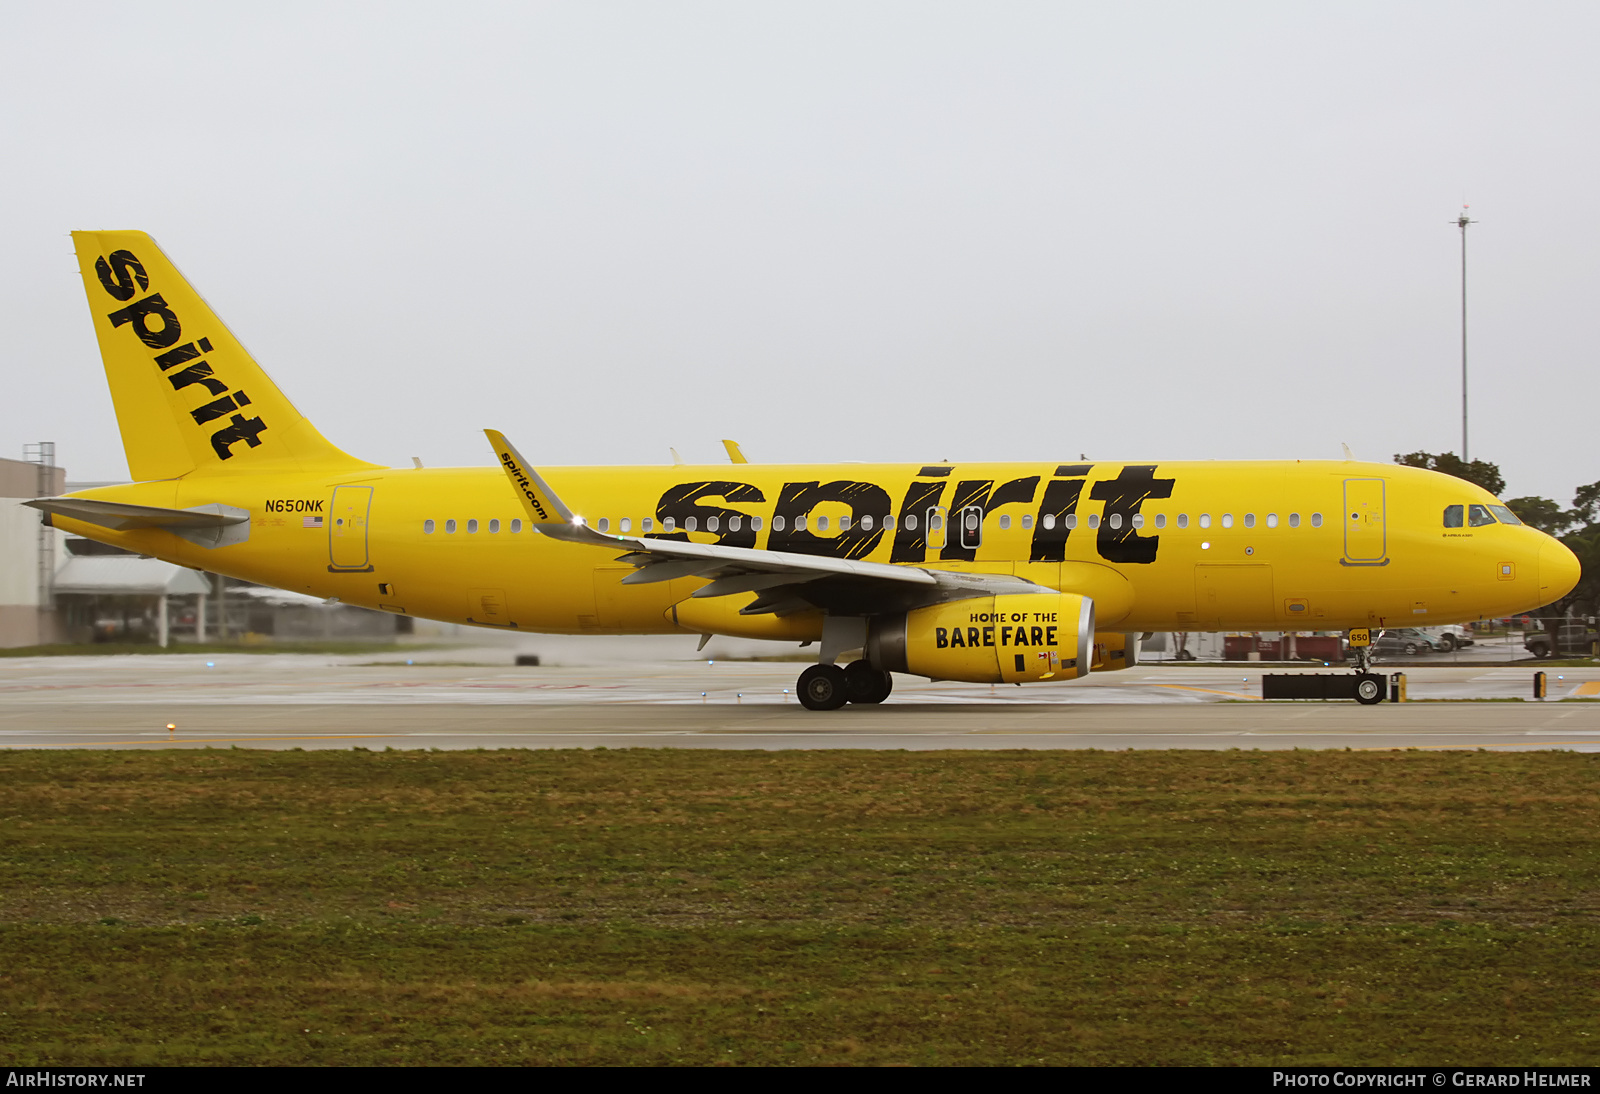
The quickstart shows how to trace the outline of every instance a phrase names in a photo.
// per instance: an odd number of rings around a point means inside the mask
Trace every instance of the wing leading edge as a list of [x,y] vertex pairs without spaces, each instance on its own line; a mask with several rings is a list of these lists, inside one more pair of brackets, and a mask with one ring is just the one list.
[[711,579],[693,597],[711,597],[754,592],[760,594],[740,614],[788,614],[820,608],[835,614],[866,614],[1000,592],[1041,591],[1041,586],[1006,575],[961,574],[900,565],[647,537],[613,535],[592,529],[555,494],[544,480],[499,431],[484,430],[535,528],[545,535],[571,543],[624,550],[618,560],[632,564],[636,570],[622,579],[624,584],[639,584],[693,576]]

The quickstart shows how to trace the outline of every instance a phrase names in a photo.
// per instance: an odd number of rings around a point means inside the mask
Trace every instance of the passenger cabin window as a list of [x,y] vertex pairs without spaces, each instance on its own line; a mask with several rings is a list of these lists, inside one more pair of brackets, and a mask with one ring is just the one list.
[[733,516],[729,518],[729,530],[735,532],[739,531],[742,526],[742,518],[739,516]]
[[1244,515],[1243,522],[1243,526],[1246,528],[1254,528],[1256,523],[1256,519],[1254,514],[1248,513]]
[[1065,527],[1070,530],[1075,529],[1078,525],[1078,516],[1074,513],[1069,513],[1064,519]]
[[1167,519],[1165,514],[1156,514],[1154,518],[1154,528],[1161,529],[1166,527]]
[[753,530],[758,531],[762,530],[763,524],[763,518],[759,516],[755,516],[751,518],[751,526]]
[[1266,517],[1266,527],[1270,528],[1274,528],[1278,527],[1278,516],[1274,513],[1269,513]]
[[875,525],[874,517],[870,515],[864,515],[860,521],[860,528],[867,531],[871,531]]
[[706,530],[710,532],[715,532],[719,530],[720,524],[720,518],[716,516],[707,517],[706,524]]
[[1030,514],[1024,514],[1021,519],[1021,525],[1022,529],[1027,530],[1033,528],[1033,516]]
[[896,524],[896,520],[893,514],[884,515],[883,522],[883,528],[886,530],[893,530]]
[[425,534],[433,534],[435,530],[435,521],[432,519],[426,519],[423,524],[423,530]]
[[1054,529],[1056,525],[1056,518],[1055,514],[1044,514],[1041,519],[1041,524],[1043,528],[1047,530]]
[[1144,527],[1145,519],[1143,513],[1135,513],[1130,519],[1131,526],[1136,529]]
[[1471,504],[1468,509],[1468,519],[1470,527],[1479,527],[1496,523],[1494,516],[1485,505],[1478,504]]
[[684,527],[687,532],[695,532],[698,527],[698,518],[694,516],[689,516],[685,518]]
[[1289,527],[1296,528],[1300,526],[1301,519],[1299,513],[1290,513],[1288,521]]
[[797,531],[805,531],[807,527],[807,519],[805,515],[798,515],[794,521],[794,529]]
[[1098,528],[1100,523],[1100,518],[1098,514],[1089,514],[1087,518],[1087,527],[1091,529]]
[[1189,518],[1187,514],[1179,514],[1177,517],[1177,527],[1180,529],[1184,529],[1188,527],[1189,523]]
[[1223,514],[1221,518],[1221,526],[1224,528],[1232,528],[1234,523],[1233,514]]
[[498,518],[489,520],[488,531],[492,534],[497,534],[500,530],[500,520]]
[[479,521],[476,518],[468,519],[466,530],[469,534],[475,534],[478,530]]
[[1489,508],[1502,523],[1509,525],[1520,525],[1523,523],[1508,507],[1501,505],[1495,505],[1491,504]]
[[676,522],[675,518],[670,516],[663,519],[662,525],[665,532],[670,533],[675,530]]
[[[820,531],[826,531],[828,528],[828,517],[824,515],[817,518],[817,529]],[[799,523],[797,520],[797,527],[799,527]]]
[[453,534],[456,530],[457,523],[455,519],[447,519],[445,523],[445,530],[446,534]]
[[1107,522],[1112,529],[1120,529],[1122,525],[1122,515],[1119,513],[1113,513],[1108,518]]
[[609,518],[599,518],[596,524],[597,530],[603,533],[609,532],[610,528]]
[[1011,526],[1011,519],[1009,515],[1001,515],[999,518],[999,527],[1003,530],[1008,530]]
[[627,533],[631,531],[631,519],[626,517],[619,519],[619,530],[624,533]]
[[903,526],[908,530],[915,530],[918,526],[918,520],[916,514],[907,514],[904,518]]
[[1199,518],[1199,527],[1203,529],[1211,527],[1211,518],[1209,514],[1201,514]]
[[849,531],[851,524],[851,516],[847,515],[842,515],[839,520],[839,529],[842,531]]
[[516,518],[511,521],[510,528],[511,534],[519,533],[522,529],[522,521],[520,518]]
[[652,518],[646,517],[641,519],[641,531],[647,533],[652,531],[654,522]]
[[773,520],[772,524],[774,531],[783,531],[786,527],[786,519],[781,515],[776,515]]
[[1323,522],[1323,517],[1321,513],[1313,513],[1311,516],[1311,526],[1314,528],[1321,527]]

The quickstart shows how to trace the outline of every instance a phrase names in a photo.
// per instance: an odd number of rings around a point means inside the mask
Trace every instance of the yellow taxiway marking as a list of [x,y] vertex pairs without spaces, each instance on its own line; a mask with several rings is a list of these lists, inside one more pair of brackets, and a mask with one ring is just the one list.
[[14,745],[13,748],[64,747],[102,747],[110,745],[132,745],[252,742],[308,740],[365,739],[402,736],[407,734],[315,735],[276,737],[186,738],[152,736],[146,739],[133,741],[52,742],[30,745]]
[[1256,701],[1258,697],[1246,694],[1207,688],[1181,685],[1163,684],[1157,686],[1165,688],[1198,692],[1227,696],[1228,697]]
[[1600,681],[1591,681],[1579,685],[1572,693],[1572,697],[1593,696],[1600,695]]

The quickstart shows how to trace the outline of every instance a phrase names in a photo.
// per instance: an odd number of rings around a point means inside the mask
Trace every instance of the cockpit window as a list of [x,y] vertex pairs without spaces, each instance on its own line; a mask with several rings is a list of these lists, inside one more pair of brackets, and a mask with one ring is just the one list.
[[1464,505],[1458,504],[1445,507],[1443,514],[1443,526],[1447,528],[1458,528],[1464,526]]
[[1509,525],[1520,525],[1523,523],[1508,507],[1501,505],[1490,505],[1489,508],[1498,519],[1502,523]]
[[1470,504],[1468,513],[1470,526],[1479,527],[1496,523],[1495,517],[1486,506],[1479,504]]

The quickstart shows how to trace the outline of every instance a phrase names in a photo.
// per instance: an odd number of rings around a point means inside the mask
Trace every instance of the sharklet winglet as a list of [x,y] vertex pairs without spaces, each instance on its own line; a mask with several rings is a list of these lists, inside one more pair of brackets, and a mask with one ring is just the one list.
[[546,526],[572,525],[577,522],[574,515],[502,433],[486,428],[485,433],[494,447],[499,462],[518,493],[535,525]]

